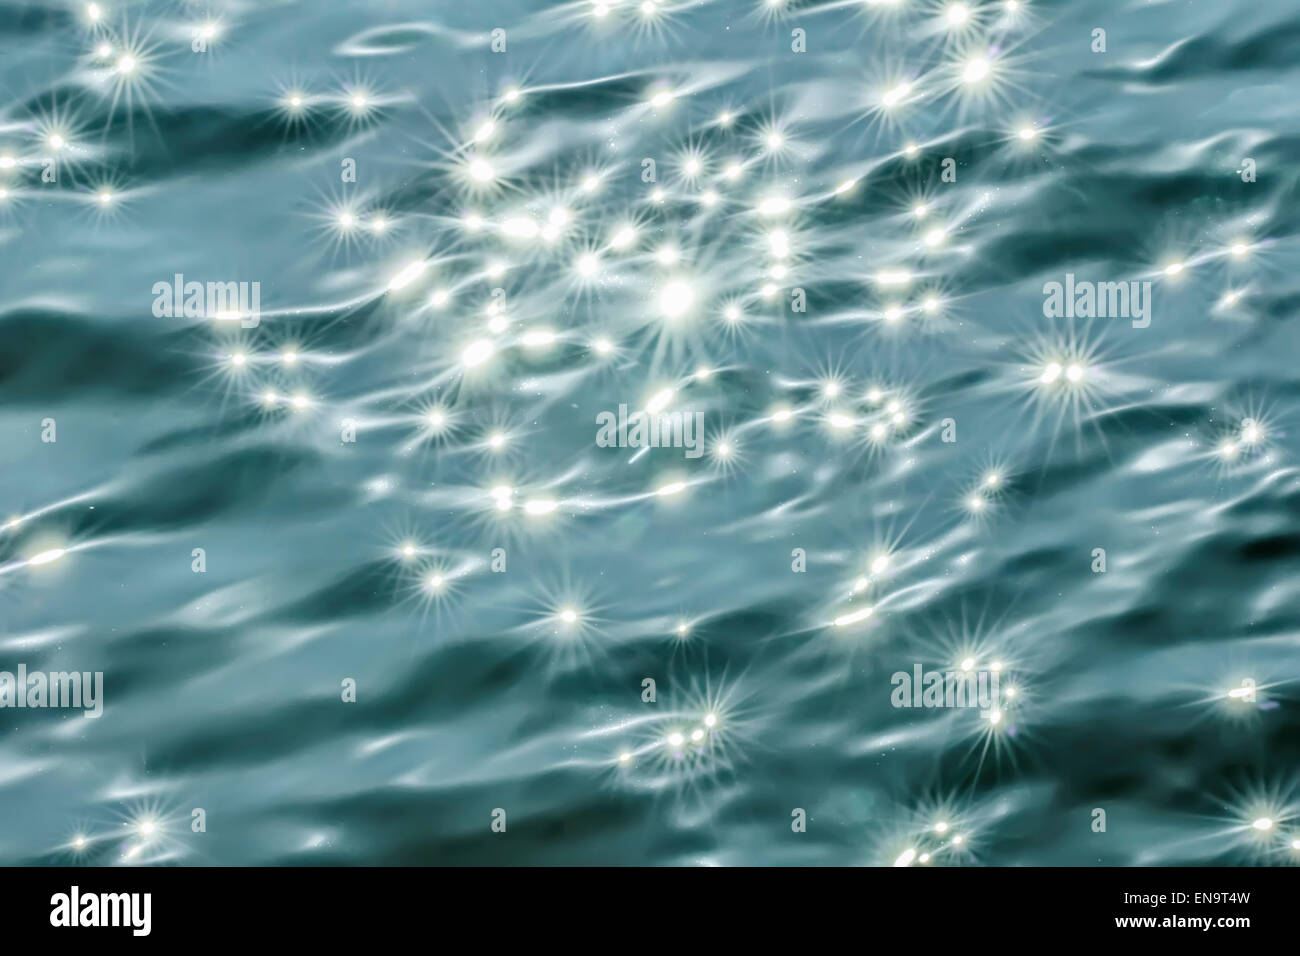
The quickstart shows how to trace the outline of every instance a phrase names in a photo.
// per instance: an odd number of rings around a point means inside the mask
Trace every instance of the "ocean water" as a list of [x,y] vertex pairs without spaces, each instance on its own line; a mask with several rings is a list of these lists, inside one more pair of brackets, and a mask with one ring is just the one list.
[[[648,2],[0,2],[0,24],[0,671],[0,830],[0,861],[36,865],[636,864],[658,865],[1070,865],[1283,864],[1299,861],[1300,472],[1296,465],[1300,19],[1290,2]],[[44,707],[18,671],[103,674],[95,706]],[[974,706],[929,688],[984,687]],[[626,418],[664,426],[658,448]]]

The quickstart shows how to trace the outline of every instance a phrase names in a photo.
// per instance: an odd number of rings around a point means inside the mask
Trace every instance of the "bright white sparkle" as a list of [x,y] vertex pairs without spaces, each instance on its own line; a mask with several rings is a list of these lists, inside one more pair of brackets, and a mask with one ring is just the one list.
[[408,264],[392,277],[388,284],[388,291],[394,291],[399,290],[415,281],[424,273],[429,263],[425,260],[417,260]]
[[671,388],[664,388],[658,392],[647,402],[646,409],[650,414],[655,414],[667,407],[674,396],[674,390]]
[[901,83],[885,92],[882,98],[882,104],[887,108],[893,107],[907,97],[911,90],[911,85],[908,83]]
[[665,266],[669,266],[677,263],[680,257],[680,251],[673,245],[669,244],[665,244],[655,251],[655,258],[658,263]]
[[688,282],[682,279],[675,279],[670,281],[661,289],[658,299],[659,309],[663,316],[670,319],[680,318],[690,310],[695,301],[695,291]]
[[508,218],[501,225],[502,232],[510,238],[523,239],[530,239],[536,237],[541,230],[541,226],[530,216],[525,215]]
[[980,56],[976,56],[967,61],[962,70],[962,79],[965,83],[973,85],[981,82],[987,78],[991,71],[991,66],[987,58]]
[[532,347],[539,347],[552,344],[556,338],[556,334],[552,331],[548,329],[540,329],[527,331],[521,338],[522,344]]
[[473,367],[481,364],[491,358],[495,353],[495,347],[491,341],[484,339],[473,342],[462,352],[461,361],[467,367]]
[[874,609],[873,607],[865,607],[856,611],[838,617],[833,621],[834,626],[839,627],[851,625],[865,620],[872,616]]

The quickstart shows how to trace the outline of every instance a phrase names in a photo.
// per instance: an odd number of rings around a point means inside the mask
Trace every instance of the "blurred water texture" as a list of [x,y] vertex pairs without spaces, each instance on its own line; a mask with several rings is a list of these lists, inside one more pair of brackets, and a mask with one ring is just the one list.
[[[90,721],[74,710],[0,710],[0,859],[10,863],[888,865],[912,847],[940,865],[1144,865],[1294,862],[1300,486],[1292,444],[1297,382],[1296,114],[1300,29],[1292,3],[986,3],[957,26],[938,4],[611,3],[602,17],[591,3],[106,3],[96,24],[81,3],[0,2],[0,187],[0,511],[16,518],[0,536],[0,669],[104,671],[105,715]],[[971,710],[892,707],[892,673],[951,669],[968,656],[1021,692],[998,726]],[[596,447],[596,415],[668,389],[670,409],[704,413],[708,453]],[[1044,318],[1043,285],[1069,273],[1090,281],[1152,280],[1152,324]],[[153,315],[154,284],[191,280],[259,282],[260,324]],[[1044,387],[1049,362],[1080,363],[1082,381]],[[387,288],[409,262],[428,263],[407,286]],[[977,57],[989,60],[989,83],[964,81]]]

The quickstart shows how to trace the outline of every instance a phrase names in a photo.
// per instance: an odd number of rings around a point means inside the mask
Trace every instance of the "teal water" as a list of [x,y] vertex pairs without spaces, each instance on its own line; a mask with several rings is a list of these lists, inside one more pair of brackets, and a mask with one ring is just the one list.
[[[1297,862],[1300,481],[1295,458],[1299,20],[1291,3],[702,2],[698,3],[108,2],[0,1],[0,461],[0,672],[102,672],[102,710],[0,707],[0,862],[27,864],[1149,865]],[[965,672],[998,681],[989,706],[936,706],[904,681]],[[664,448],[599,424],[623,406],[667,416]],[[1054,313],[1048,283],[1118,285]],[[245,300],[208,299],[208,283],[244,283]]]

